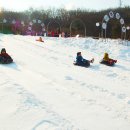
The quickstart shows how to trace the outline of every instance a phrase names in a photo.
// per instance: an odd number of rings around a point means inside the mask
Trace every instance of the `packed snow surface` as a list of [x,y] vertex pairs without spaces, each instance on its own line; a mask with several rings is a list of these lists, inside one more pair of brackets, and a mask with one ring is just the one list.
[[[8,54],[10,54],[14,60],[14,63],[6,65],[0,64],[0,130],[130,130],[130,46],[122,45],[119,40],[114,40],[108,39],[106,42],[101,39],[97,40],[90,38],[56,38],[44,37],[44,44],[35,40],[39,37],[30,36],[8,35],[0,34],[0,48],[6,48]],[[84,58],[89,59],[94,58],[95,60],[93,64],[88,68],[76,66],[72,65],[78,51],[81,51]],[[112,67],[106,66],[99,63],[103,56],[104,52],[108,52],[111,58],[116,59],[118,61],[116,65]]]

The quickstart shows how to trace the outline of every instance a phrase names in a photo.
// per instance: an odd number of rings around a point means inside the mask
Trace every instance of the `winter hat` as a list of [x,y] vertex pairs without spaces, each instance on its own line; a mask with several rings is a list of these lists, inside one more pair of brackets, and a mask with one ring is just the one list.
[[108,56],[108,53],[104,53],[104,56]]
[[81,54],[81,52],[77,52],[77,56]]
[[4,48],[2,48],[1,53],[4,52],[6,53],[6,49]]

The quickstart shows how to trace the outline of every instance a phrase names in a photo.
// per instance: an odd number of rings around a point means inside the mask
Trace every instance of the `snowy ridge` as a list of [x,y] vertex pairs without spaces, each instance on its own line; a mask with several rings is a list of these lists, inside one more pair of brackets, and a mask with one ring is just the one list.
[[[0,122],[0,129],[5,130],[128,130],[130,127],[130,59],[130,47],[119,44],[119,40],[109,40],[105,42],[101,40],[103,39],[97,40],[90,38],[47,38],[49,37],[44,38],[45,43],[40,43],[36,41],[37,37],[13,35],[4,35],[0,34],[0,48],[6,47],[7,51],[14,59],[15,63],[8,65],[0,65],[0,109],[1,113]],[[95,61],[90,68],[77,67],[73,65],[77,51],[81,51],[84,58],[90,59],[94,56]],[[112,58],[118,59],[118,63],[114,67],[110,67],[99,64],[104,52],[108,52]]]

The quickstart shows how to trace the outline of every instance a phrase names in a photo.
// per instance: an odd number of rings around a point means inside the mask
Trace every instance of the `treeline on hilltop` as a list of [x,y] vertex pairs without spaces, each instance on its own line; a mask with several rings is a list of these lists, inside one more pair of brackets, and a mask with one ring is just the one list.
[[[28,26],[29,22],[35,19],[38,20],[38,19],[44,22],[46,30],[48,29],[48,31],[57,31],[57,30],[61,32],[63,31],[69,33],[70,33],[70,26],[71,24],[72,35],[81,34],[79,35],[83,36],[85,35],[85,31],[84,27],[86,26],[86,36],[90,36],[99,37],[97,36],[101,35],[101,25],[104,15],[108,14],[110,11],[117,12],[119,13],[124,20],[126,26],[130,26],[130,7],[126,7],[122,8],[118,8],[105,10],[99,11],[92,11],[84,10],[80,9],[67,11],[67,10],[60,8],[62,9],[57,9],[53,8],[45,10],[43,9],[36,9],[30,8],[29,10],[22,12],[8,11],[3,9],[1,13],[0,14],[0,31],[6,33],[12,33],[11,27],[12,25],[12,20],[17,20],[24,21],[25,25]],[[121,34],[121,26],[119,20],[115,19],[111,19],[108,23],[107,32],[107,37],[114,38],[120,38]],[[96,23],[98,22],[100,23],[100,27],[96,27]],[[17,33],[21,33],[21,28],[18,29]],[[5,23],[3,23],[3,19],[5,19],[8,21]],[[36,29],[40,28],[38,24],[35,28]],[[129,37],[129,31],[127,31],[127,37]]]

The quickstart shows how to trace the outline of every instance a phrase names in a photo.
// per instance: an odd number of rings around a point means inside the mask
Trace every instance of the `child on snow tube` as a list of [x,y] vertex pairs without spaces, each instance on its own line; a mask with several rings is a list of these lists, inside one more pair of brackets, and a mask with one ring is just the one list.
[[8,54],[7,52],[6,54],[6,49],[4,48],[2,48],[0,56],[0,63],[3,64],[7,64],[13,62],[13,60]]
[[42,39],[42,37],[39,37],[39,39],[35,41],[44,42]]
[[110,65],[108,66],[114,65],[117,61],[118,60],[114,60],[110,58],[109,57],[108,53],[104,53],[104,56],[100,63],[103,64]]
[[90,60],[87,60],[83,58],[81,52],[77,52],[76,62],[73,64],[81,66],[87,66],[85,67],[89,66],[91,65],[89,64],[94,62],[94,59]]

